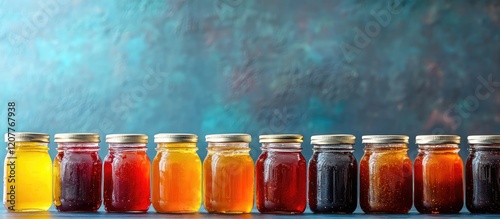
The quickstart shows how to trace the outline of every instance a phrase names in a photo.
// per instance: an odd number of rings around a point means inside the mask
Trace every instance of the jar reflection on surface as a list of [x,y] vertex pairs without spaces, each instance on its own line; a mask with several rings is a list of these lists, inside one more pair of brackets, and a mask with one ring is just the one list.
[[201,203],[201,160],[196,152],[198,149],[196,145],[198,137],[192,134],[169,134],[164,133],[155,135],[155,143],[159,144],[156,149],[158,152],[153,161],[152,182],[152,204],[156,211],[160,213],[193,213],[199,210]]
[[254,163],[249,153],[250,149],[248,144],[251,140],[251,136],[246,134],[218,134],[216,135],[207,135],[206,140],[208,143],[208,152],[203,164],[204,208],[210,213],[235,214],[250,213],[253,207],[254,199]]
[[450,214],[459,213],[463,206],[463,161],[458,153],[459,149],[460,137],[452,135],[422,135],[416,137],[419,152],[414,162],[414,171],[415,177],[414,190],[415,196],[414,201],[415,207],[420,213],[431,214]]
[[500,214],[500,135],[476,135],[474,136],[469,136],[468,139],[470,146],[469,150],[470,154],[466,162],[466,208],[472,213],[481,213]]
[[146,152],[147,149],[146,144],[149,138],[145,135],[139,134],[117,134],[106,136],[106,140],[109,144],[109,152],[104,161],[104,184],[103,188],[104,192],[103,196],[104,207],[107,212],[123,212],[144,213],[149,209],[150,203],[150,160]]
[[351,135],[317,135],[311,137],[311,144],[313,144],[313,155],[309,163],[309,170],[308,175],[309,179],[308,198],[311,211],[315,213],[351,213],[357,208],[357,161],[353,154],[354,150],[353,145],[355,142],[355,137]]
[[363,142],[365,145],[365,153],[360,162],[360,206],[365,213],[375,213],[404,214],[408,213],[412,206],[413,199],[412,192],[412,163],[407,153],[408,149],[408,136],[394,135],[375,135],[373,136],[363,136]]
[[307,204],[307,182],[306,169],[307,163],[301,152],[302,135],[260,135],[260,141],[262,144],[262,153],[259,157],[256,164],[256,190],[257,208],[261,213],[282,214],[299,214],[304,212]]
[[3,202],[7,211],[12,212],[26,212],[47,211],[52,204],[52,162],[48,151],[49,135],[44,133],[20,132],[5,134],[5,140],[8,144],[7,148],[7,152],[4,165],[4,195]]
[[67,133],[65,134],[55,134],[55,140],[58,144],[58,153],[54,161],[53,175],[54,181],[54,205],[58,211],[67,212],[94,212],[98,210],[102,202],[101,196],[102,176],[102,162],[98,154],[100,138],[98,134],[86,133]]

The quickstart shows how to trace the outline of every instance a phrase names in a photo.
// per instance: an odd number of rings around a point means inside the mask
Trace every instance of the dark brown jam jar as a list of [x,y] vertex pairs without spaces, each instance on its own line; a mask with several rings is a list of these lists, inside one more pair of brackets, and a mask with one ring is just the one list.
[[472,213],[500,213],[500,135],[474,135],[468,137],[470,154],[466,162],[466,208]]

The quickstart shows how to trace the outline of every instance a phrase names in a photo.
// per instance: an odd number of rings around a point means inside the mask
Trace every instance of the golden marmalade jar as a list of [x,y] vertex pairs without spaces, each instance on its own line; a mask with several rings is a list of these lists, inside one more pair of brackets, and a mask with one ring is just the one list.
[[415,207],[420,213],[431,214],[448,214],[459,213],[464,203],[463,192],[463,161],[458,153],[459,149],[460,137],[455,135],[420,135],[416,137],[416,144],[418,144],[418,154],[414,162],[414,203]]
[[362,137],[365,148],[365,153],[360,162],[360,206],[365,213],[385,213],[404,214],[408,213],[412,206],[412,164],[407,152],[408,150],[408,136],[400,135],[368,135]]
[[199,210],[201,203],[201,182],[202,178],[201,167],[201,162],[200,158],[196,152],[198,149],[196,145],[199,136],[192,134],[172,134],[162,133],[154,136],[154,140],[158,145],[156,149],[158,151],[153,161],[152,171],[152,204],[156,211],[160,213],[193,213]]
[[252,210],[254,201],[254,162],[249,153],[249,142],[251,142],[251,136],[247,134],[220,134],[216,135],[207,135],[206,140],[208,143],[208,152],[203,165],[204,207],[210,213],[226,213],[231,214],[244,213],[248,213]]
[[5,159],[4,180],[4,206],[8,211],[17,212],[40,211],[47,211],[52,204],[52,163],[48,151],[49,135],[44,133],[18,132],[16,133],[9,133],[5,135],[5,141],[9,143],[7,148],[8,152]]

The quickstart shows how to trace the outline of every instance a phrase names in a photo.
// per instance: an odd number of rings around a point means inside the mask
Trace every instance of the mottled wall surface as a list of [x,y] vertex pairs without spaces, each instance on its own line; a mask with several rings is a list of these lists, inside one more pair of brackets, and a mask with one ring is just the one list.
[[[258,135],[273,133],[300,133],[305,135],[304,153],[308,159],[311,154],[310,136],[314,134],[337,133],[354,133],[360,139],[362,134],[409,134],[412,140],[410,157],[416,156],[414,136],[418,134],[445,133],[462,135],[500,133],[500,1],[350,1],[252,0],[86,1],[77,0],[17,1],[0,0],[0,130],[7,130],[7,101],[15,101],[17,105],[16,130],[54,133],[69,132],[128,133],[145,133],[151,137],[158,132],[188,132],[200,135],[199,155],[206,156],[204,135],[214,133],[243,132],[253,134],[252,156],[257,157],[259,153]],[[362,145],[358,142],[356,156],[362,157]],[[461,155],[466,156],[467,143],[463,141]],[[153,157],[155,144],[149,143],[149,154]],[[56,153],[55,144],[51,143],[51,156]],[[107,146],[103,142],[101,155],[105,155]]]

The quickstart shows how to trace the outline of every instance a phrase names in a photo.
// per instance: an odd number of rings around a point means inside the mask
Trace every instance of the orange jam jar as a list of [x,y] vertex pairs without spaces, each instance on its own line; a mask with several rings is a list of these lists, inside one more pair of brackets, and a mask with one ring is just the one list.
[[416,144],[418,144],[418,154],[414,162],[414,204],[418,212],[429,214],[449,214],[458,213],[462,208],[464,203],[463,162],[459,154],[459,150],[460,137],[455,135],[421,135],[416,137]]
[[153,160],[152,169],[152,204],[156,211],[160,213],[193,213],[199,210],[201,203],[201,180],[202,176],[201,169],[201,162],[200,158],[196,152],[198,149],[196,145],[199,136],[192,134],[170,134],[162,133],[154,136],[154,140],[157,145],[157,154]]
[[360,206],[365,213],[377,213],[404,214],[408,213],[412,206],[412,164],[407,152],[408,150],[408,136],[400,135],[368,135],[361,138],[365,145],[364,149],[365,153],[360,162]]
[[231,214],[248,213],[252,210],[254,201],[254,162],[249,153],[250,149],[248,144],[251,140],[251,136],[247,134],[221,134],[217,135],[207,135],[206,140],[208,143],[208,152],[203,164],[204,207],[210,213],[226,213]]

